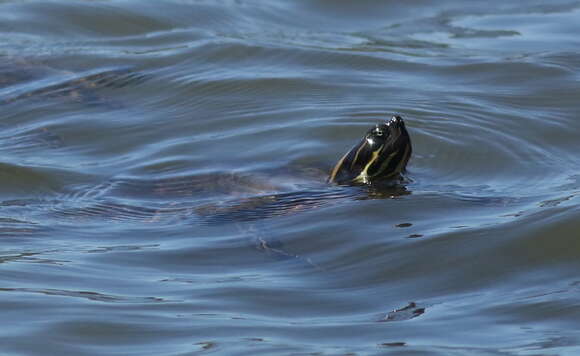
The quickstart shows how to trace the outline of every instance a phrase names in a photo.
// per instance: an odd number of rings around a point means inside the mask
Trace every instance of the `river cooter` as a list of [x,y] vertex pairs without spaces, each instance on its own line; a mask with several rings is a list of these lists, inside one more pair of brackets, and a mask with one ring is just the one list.
[[[277,216],[283,216],[347,200],[389,198],[408,194],[404,186],[400,183],[412,152],[411,141],[403,120],[399,115],[382,122],[368,130],[359,142],[340,158],[329,173],[315,167],[291,167],[281,172],[277,169],[267,172],[252,172],[248,174],[236,172],[221,172],[198,175],[156,179],[124,178],[114,178],[83,193],[75,193],[75,208],[62,210],[58,208],[58,213],[74,218],[108,218],[116,221],[162,223],[166,221],[185,220],[204,225],[220,225],[224,223],[241,223],[261,220]],[[81,201],[77,200],[79,196],[85,197]]]

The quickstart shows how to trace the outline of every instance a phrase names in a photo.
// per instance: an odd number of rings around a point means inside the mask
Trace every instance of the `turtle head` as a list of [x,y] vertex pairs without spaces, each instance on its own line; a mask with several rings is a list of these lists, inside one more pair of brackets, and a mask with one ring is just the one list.
[[404,172],[412,151],[410,138],[403,120],[400,116],[393,116],[391,120],[378,124],[367,132],[360,142],[344,155],[331,171],[328,181],[337,184],[368,184],[379,180],[397,178]]

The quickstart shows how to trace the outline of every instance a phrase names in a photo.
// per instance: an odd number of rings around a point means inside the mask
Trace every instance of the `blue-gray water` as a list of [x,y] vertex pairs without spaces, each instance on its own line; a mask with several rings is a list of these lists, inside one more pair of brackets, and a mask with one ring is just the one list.
[[[21,1],[0,1],[0,313],[0,355],[318,355],[371,354],[440,355],[576,355],[580,353],[580,51],[580,2],[563,0],[518,2],[269,0],[265,1]],[[415,147],[406,183],[391,193],[345,192],[323,183],[324,178],[286,175],[310,167],[327,169],[373,125],[395,113],[404,116]],[[278,200],[253,207],[276,191],[303,199],[295,205]]]

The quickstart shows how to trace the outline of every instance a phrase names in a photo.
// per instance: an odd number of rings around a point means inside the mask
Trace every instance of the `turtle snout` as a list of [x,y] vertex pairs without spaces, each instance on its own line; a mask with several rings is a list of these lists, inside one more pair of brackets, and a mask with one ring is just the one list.
[[404,122],[401,116],[395,115],[387,122],[387,125],[391,125],[393,124],[398,125]]

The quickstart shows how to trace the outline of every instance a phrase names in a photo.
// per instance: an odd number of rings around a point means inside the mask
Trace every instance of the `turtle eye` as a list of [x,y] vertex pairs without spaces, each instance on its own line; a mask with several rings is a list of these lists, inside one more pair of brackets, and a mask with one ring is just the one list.
[[384,134],[382,130],[377,127],[374,131],[374,134],[379,137],[383,136],[383,134]]

